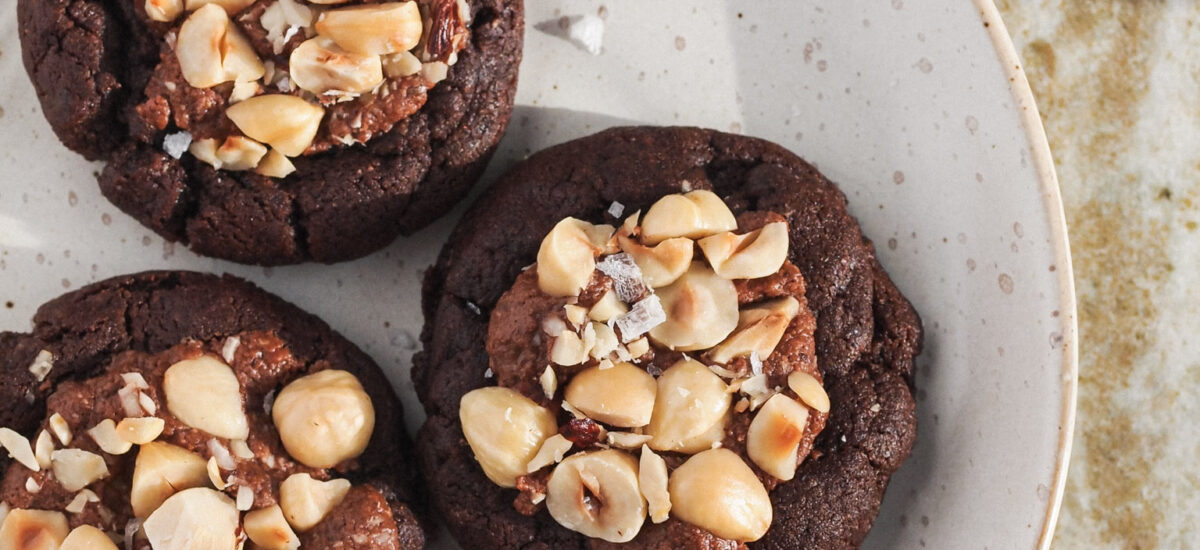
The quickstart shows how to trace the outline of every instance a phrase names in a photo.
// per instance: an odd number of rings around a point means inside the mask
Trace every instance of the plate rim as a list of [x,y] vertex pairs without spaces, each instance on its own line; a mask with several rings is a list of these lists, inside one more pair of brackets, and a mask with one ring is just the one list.
[[1059,298],[1063,329],[1061,350],[1063,362],[1061,370],[1062,396],[1060,419],[1060,431],[1053,483],[1037,546],[1041,550],[1050,549],[1059,516],[1066,483],[1074,436],[1078,379],[1078,338],[1077,309],[1072,261],[1065,213],[1060,186],[1048,140],[1039,110],[1020,57],[994,0],[973,0],[1009,81],[1009,87],[1030,144],[1033,165],[1038,175],[1039,185],[1051,232],[1051,244],[1054,250],[1060,293]]

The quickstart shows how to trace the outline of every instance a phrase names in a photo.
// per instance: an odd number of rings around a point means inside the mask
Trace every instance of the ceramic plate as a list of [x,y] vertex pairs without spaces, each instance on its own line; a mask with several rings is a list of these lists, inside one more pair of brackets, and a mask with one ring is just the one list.
[[[1041,125],[1010,41],[991,3],[818,1],[758,3],[687,2],[649,3],[630,0],[604,4],[528,2],[525,58],[515,116],[489,177],[532,151],[615,124],[696,124],[771,139],[806,157],[840,185],[886,268],[923,316],[928,337],[917,375],[920,434],[914,453],[892,482],[868,547],[1027,548],[1048,544],[1063,486],[1074,409],[1075,323],[1070,264],[1057,185]],[[435,257],[457,214],[366,259],[339,265],[263,269],[204,259],[162,240],[115,209],[100,196],[92,174],[99,168],[63,149],[45,122],[23,72],[11,1],[0,30],[0,288],[0,329],[25,330],[38,303],[97,279],[150,268],[193,269],[242,275],[325,318],[384,365],[403,397],[414,429],[422,420],[407,372],[421,326],[418,291],[422,271]]]

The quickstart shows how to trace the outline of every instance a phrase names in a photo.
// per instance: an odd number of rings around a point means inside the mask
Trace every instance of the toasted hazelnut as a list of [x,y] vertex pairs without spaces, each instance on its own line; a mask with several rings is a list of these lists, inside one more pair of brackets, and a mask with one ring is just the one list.
[[690,268],[695,244],[689,239],[680,237],[665,240],[652,247],[643,245],[632,239],[624,236],[618,236],[621,250],[629,254],[641,270],[645,284],[653,288],[657,288],[671,284]]
[[14,431],[8,428],[0,428],[0,444],[8,453],[12,458],[23,466],[35,472],[41,470],[30,442],[25,437]]
[[648,445],[655,450],[692,453],[709,448],[723,437],[723,427],[731,401],[723,380],[699,362],[692,360],[682,360],[665,371],[657,380],[657,391],[652,418],[645,432],[654,437]]
[[642,219],[641,227],[643,242],[652,245],[671,238],[684,237],[695,239],[736,229],[736,221],[731,211],[717,195],[708,190],[698,190],[683,194],[675,194],[664,196],[653,204]]
[[658,289],[657,294],[666,313],[666,321],[652,328],[649,333],[651,338],[668,348],[685,351],[709,348],[721,342],[737,327],[739,314],[737,290],[731,281],[720,277],[701,262],[693,262],[688,270],[671,285]]
[[222,60],[222,68],[225,74],[225,81],[244,82],[256,81],[265,75],[265,67],[249,40],[241,31],[238,26],[230,23],[223,38],[220,48]]
[[266,147],[255,141],[242,136],[229,136],[216,151],[216,155],[225,170],[240,171],[249,170],[256,167],[267,152]]
[[625,314],[629,309],[627,305],[619,299],[616,292],[612,290],[607,290],[595,304],[588,310],[588,317],[595,321],[606,323],[611,319]]
[[33,448],[35,460],[41,469],[46,469],[52,467],[52,454],[55,448],[52,438],[48,431],[42,429],[36,439]]
[[217,169],[223,168],[221,160],[217,156],[216,152],[219,146],[216,139],[201,139],[192,141],[188,147],[188,152],[198,159],[212,166]]
[[350,52],[341,48],[334,41],[319,35],[302,43],[292,52],[289,60],[292,80],[302,89],[319,95],[331,91],[351,93],[363,93],[371,90],[383,82],[383,71],[380,56]]
[[314,468],[330,468],[344,461],[361,455],[368,445],[374,429],[375,413],[371,399],[355,376],[343,370],[324,370],[300,378],[286,385],[279,393],[272,408],[273,420],[283,444],[290,455],[301,463]]
[[547,399],[553,399],[557,391],[558,383],[556,374],[552,366],[547,365],[543,372],[539,377],[539,382]]
[[194,11],[199,9],[206,5],[214,4],[224,9],[229,16],[235,15],[247,7],[253,4],[256,0],[186,0],[186,11]]
[[145,0],[144,5],[144,9],[148,17],[152,20],[160,22],[170,22],[175,20],[184,10],[184,4],[183,0]]
[[586,345],[579,335],[569,329],[563,329],[555,339],[550,351],[550,360],[558,365],[569,366],[577,365],[587,360],[591,345]]
[[544,292],[553,296],[577,296],[591,279],[596,265],[595,259],[603,250],[614,231],[614,227],[607,225],[595,225],[569,217],[558,222],[542,241],[537,258],[537,271],[539,288]]
[[154,441],[162,432],[165,426],[165,422],[163,419],[154,417],[141,417],[137,418],[126,418],[117,424],[116,429],[119,436],[126,441],[134,444],[141,445]]
[[592,367],[580,372],[569,381],[565,391],[565,399],[572,405],[594,419],[618,427],[640,427],[649,424],[654,409],[657,387],[654,377],[640,368],[624,361],[606,369]]
[[808,419],[808,409],[785,394],[776,394],[767,401],[757,413],[750,425],[747,434],[746,444],[749,457],[760,469],[781,480],[787,481],[793,478],[799,462],[798,451]]
[[420,73],[422,77],[427,81],[428,85],[434,85],[446,79],[448,75],[449,66],[446,62],[434,61],[423,64]]
[[646,504],[639,489],[637,460],[625,453],[614,449],[572,455],[556,467],[547,484],[546,502],[549,513],[560,525],[587,536],[615,543],[627,542],[636,537],[645,520]]
[[406,51],[382,56],[382,64],[385,75],[389,78],[402,78],[416,74],[422,70],[422,64],[418,58],[410,52]]
[[294,164],[284,155],[272,148],[263,158],[255,169],[255,173],[274,178],[283,178],[296,171]]
[[13,509],[6,515],[0,528],[0,550],[58,550],[68,534],[69,528],[66,516],[60,512],[37,510]]
[[73,435],[70,427],[66,420],[57,412],[51,415],[48,420],[48,424],[52,433],[59,441],[63,445],[68,445],[72,442]]
[[642,494],[648,503],[650,517],[655,524],[668,520],[671,504],[668,488],[668,470],[664,459],[655,453],[648,446],[642,445],[639,463],[639,484]]
[[59,550],[118,550],[118,548],[104,531],[90,525],[80,525],[71,531],[62,542],[62,544]]
[[300,547],[300,540],[286,520],[279,505],[275,505],[246,513],[244,519],[243,528],[250,540],[256,545],[265,550],[295,550]]
[[672,472],[668,483],[673,513],[677,518],[711,532],[719,537],[744,542],[757,540],[765,534],[772,521],[772,507],[767,491],[751,469],[732,451],[725,449],[712,449],[694,455]]
[[587,308],[572,304],[566,304],[563,309],[568,322],[569,322],[576,327],[580,327],[587,318]]
[[205,486],[208,482],[206,463],[200,456],[185,449],[164,442],[150,442],[139,448],[132,477],[130,501],[135,517],[146,518],[160,506],[168,497],[183,489]]
[[795,371],[788,375],[788,385],[806,405],[821,413],[828,413],[830,409],[830,400],[820,381],[811,375],[801,371]]
[[268,94],[253,97],[230,106],[226,110],[226,114],[242,132],[251,138],[269,145],[283,154],[292,157],[302,154],[314,140],[325,112],[321,106],[312,104],[298,97],[282,94]]
[[642,356],[649,352],[649,342],[644,336],[627,344],[627,350],[632,358],[637,358]]
[[246,81],[236,81],[230,93],[229,99],[229,103],[236,103],[257,95],[262,91],[261,85],[256,81]]
[[613,329],[602,323],[593,322],[590,329],[594,335],[594,342],[589,351],[591,357],[598,360],[603,359],[619,349],[620,343],[616,333]]
[[115,422],[110,419],[105,419],[92,428],[88,430],[88,434],[97,444],[103,452],[112,455],[122,455],[129,451],[133,443],[125,439],[118,433]]
[[219,358],[212,355],[203,355],[198,357],[177,362],[164,372],[163,389],[168,410],[185,425],[226,439],[246,439],[249,433],[249,426],[243,407],[240,384],[232,369]]
[[319,524],[329,512],[341,502],[351,487],[351,483],[344,479],[335,479],[327,481],[314,480],[308,473],[290,475],[279,487],[279,498],[281,510],[290,525],[300,532],[305,532]]
[[225,10],[214,4],[206,4],[190,15],[181,26],[177,34],[176,53],[184,79],[194,88],[209,88],[227,81],[249,81],[261,78],[265,72],[265,68],[248,40],[230,20]]
[[771,355],[788,327],[799,311],[799,302],[793,297],[787,296],[741,310],[737,327],[731,335],[709,352],[709,358],[715,362],[724,364],[736,357],[747,356],[755,353],[759,359],[765,359]]
[[638,449],[651,440],[653,436],[643,434],[624,432],[609,431],[605,433],[606,443],[615,448],[630,450]]
[[77,449],[60,449],[51,454],[53,474],[65,491],[73,492],[78,491],[95,481],[108,476],[108,470],[107,465],[101,456],[90,452]]
[[330,38],[345,50],[364,55],[380,55],[404,52],[417,46],[422,36],[422,21],[420,12],[415,2],[409,1],[354,6],[335,9],[324,12],[315,23],[315,28],[319,34]]
[[546,439],[557,432],[557,424],[553,413],[511,389],[500,387],[485,387],[468,392],[460,401],[459,415],[465,437],[486,476],[499,486],[512,488],[516,486],[516,478],[526,474],[527,465],[534,457]]
[[528,464],[526,469],[529,474],[545,467],[562,461],[564,456],[571,448],[573,443],[560,434],[554,434],[545,440],[535,456]]
[[238,545],[239,514],[231,498],[220,492],[207,488],[189,488],[172,495],[145,520],[142,527],[153,550],[235,550]]
[[716,273],[724,278],[733,279],[749,279],[769,276],[777,272],[787,259],[789,244],[788,230],[786,222],[773,222],[747,234],[739,235],[729,232],[722,233],[699,240],[698,244]]

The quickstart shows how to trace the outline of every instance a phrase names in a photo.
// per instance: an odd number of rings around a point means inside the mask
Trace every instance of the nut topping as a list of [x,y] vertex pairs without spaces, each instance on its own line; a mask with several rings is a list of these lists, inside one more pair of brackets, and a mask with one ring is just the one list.
[[692,453],[709,448],[723,438],[724,424],[731,401],[724,382],[701,363],[693,360],[682,360],[664,372],[658,379],[657,392],[652,419],[646,429],[646,433],[654,437],[648,445],[654,450]]
[[118,548],[108,536],[102,530],[90,525],[80,525],[71,531],[62,542],[60,550],[118,550]]
[[256,545],[265,550],[295,550],[300,547],[300,540],[287,522],[279,504],[247,513],[244,518],[244,530],[251,541]]
[[754,354],[760,359],[765,359],[771,355],[791,322],[799,312],[799,303],[793,296],[787,296],[744,309],[740,312],[738,326],[734,333],[709,353],[709,358],[718,363],[727,363],[734,358]]
[[695,239],[736,229],[737,225],[733,214],[721,199],[711,191],[697,190],[684,194],[675,194],[664,196],[651,206],[642,219],[642,238],[645,243],[652,245],[673,237],[684,237]]
[[208,4],[214,4],[225,10],[228,15],[232,17],[247,7],[253,4],[255,0],[186,0],[186,11],[194,11]]
[[228,107],[225,113],[239,129],[249,137],[269,145],[281,153],[290,157],[299,156],[312,144],[324,114],[324,110],[321,106],[312,104],[298,97],[280,94],[270,94],[252,97]]
[[63,488],[69,492],[75,492],[100,479],[108,476],[109,472],[103,457],[93,453],[77,449],[64,449],[54,451],[51,456],[53,473]]
[[563,457],[572,447],[573,443],[560,434],[556,434],[546,439],[537,453],[527,466],[527,472],[532,473],[545,467],[562,461]]
[[816,378],[809,374],[801,371],[795,371],[788,376],[788,385],[799,397],[805,404],[819,412],[827,414],[830,410],[830,402],[829,397],[822,385]]
[[629,309],[627,305],[619,299],[615,291],[611,290],[607,290],[588,312],[588,316],[593,320],[605,323],[612,319],[620,316],[626,313]]
[[204,486],[209,482],[205,461],[199,456],[183,448],[161,442],[150,442],[139,448],[132,477],[130,502],[135,516],[139,518],[146,518],[153,512],[169,497],[180,490]]
[[419,59],[415,55],[407,51],[382,56],[383,71],[388,78],[402,78],[416,74],[422,70],[422,65]]
[[291,78],[300,88],[315,94],[322,94],[332,91],[356,94],[370,91],[383,82],[383,72],[381,58],[377,55],[360,54],[344,50],[332,40],[322,35],[303,42],[291,53],[290,60]]
[[584,342],[579,335],[569,329],[564,328],[555,339],[554,343],[550,351],[550,359],[556,364],[566,366],[577,365],[587,360],[591,346]]
[[592,418],[613,426],[630,428],[644,426],[650,423],[654,410],[657,387],[655,378],[642,369],[627,362],[620,362],[609,368],[591,367],[575,375],[568,384],[565,391],[565,399],[572,405]]
[[249,433],[249,427],[243,407],[240,385],[232,369],[218,358],[211,355],[204,355],[181,361],[170,366],[164,374],[163,387],[168,410],[183,423],[188,426],[216,436],[231,439],[246,439]]
[[144,9],[148,17],[152,20],[160,22],[170,22],[175,20],[184,10],[184,4],[183,0],[145,0],[144,5]]
[[573,218],[565,218],[552,229],[543,240],[540,246],[537,258],[538,284],[542,291],[553,296],[577,296],[591,279],[596,266],[596,256],[602,252],[614,231],[614,227],[607,225],[595,225]]
[[272,149],[265,155],[256,168],[255,172],[265,176],[276,178],[283,178],[296,171],[294,164],[284,155]]
[[637,461],[629,455],[615,449],[571,455],[557,466],[547,484],[546,502],[548,511],[557,522],[567,528],[585,535],[615,543],[628,542],[636,536],[644,523],[646,504],[639,489]]
[[40,467],[29,441],[18,433],[8,428],[0,428],[0,444],[8,453],[12,458],[25,467],[35,472],[40,471]]
[[686,351],[708,348],[718,344],[737,327],[739,314],[737,290],[731,281],[718,276],[701,262],[692,262],[690,269],[669,286],[658,289],[657,294],[666,313],[666,321],[652,328],[649,333],[651,338],[670,349]]
[[667,520],[671,509],[671,503],[668,488],[668,473],[665,460],[644,444],[641,448],[639,468],[639,483],[642,494],[648,503],[650,517],[654,523],[661,523]]
[[128,442],[133,444],[142,445],[150,442],[156,439],[162,432],[165,426],[165,422],[163,419],[154,417],[140,417],[136,418],[128,418],[124,419],[116,425],[116,431],[119,437]]
[[359,456],[366,449],[374,429],[375,413],[371,400],[356,377],[344,370],[323,370],[298,379],[285,386],[279,393],[272,408],[273,420],[283,444],[290,455],[298,461],[313,468],[330,468],[344,461]]
[[13,509],[6,515],[0,528],[0,550],[57,550],[68,534],[69,527],[65,515],[59,512],[38,510]]
[[673,238],[665,240],[652,247],[643,245],[621,234],[618,238],[621,250],[629,254],[641,270],[644,283],[654,289],[671,284],[690,268],[695,244],[688,238]]
[[776,394],[765,403],[750,424],[746,440],[747,452],[751,460],[764,471],[781,480],[787,481],[793,478],[799,462],[798,451],[808,419],[808,409],[791,398],[783,394]]
[[145,520],[142,527],[151,546],[156,550],[235,550],[238,545],[239,514],[232,500],[224,494],[208,488],[191,488],[179,492],[169,498]]
[[266,70],[247,39],[231,21],[225,11],[215,4],[206,4],[188,17],[179,29],[176,46],[176,53],[184,79],[194,88],[209,88],[228,81],[246,81],[260,79]]
[[501,387],[486,387],[471,391],[461,398],[459,415],[465,437],[475,456],[487,477],[500,486],[511,488],[516,486],[516,478],[526,474],[526,468],[546,439],[558,431],[554,415],[548,410],[510,389]]
[[342,501],[351,487],[350,481],[343,479],[335,479],[328,481],[317,481],[308,474],[292,474],[279,486],[279,497],[281,510],[290,525],[300,532],[308,531],[322,521],[327,514]]
[[673,471],[668,482],[673,513],[680,519],[709,531],[720,537],[743,542],[758,540],[765,534],[772,521],[773,511],[767,491],[751,469],[732,451],[725,449],[712,449],[693,456]]
[[786,222],[773,222],[759,229],[743,235],[738,235],[728,232],[715,235],[702,239],[697,243],[718,275],[730,279],[749,279],[769,276],[779,270],[787,258],[789,240]]
[[414,1],[377,4],[365,4],[326,11],[317,20],[315,27],[319,34],[330,38],[345,50],[364,55],[379,55],[405,52],[417,46],[422,36],[422,24],[421,15]]
[[105,419],[92,428],[87,431],[88,435],[94,440],[103,452],[112,455],[122,455],[129,451],[132,446],[132,442],[122,437],[117,430],[116,423],[110,419]]
[[249,170],[256,167],[260,161],[267,153],[267,148],[254,140],[241,136],[229,136],[215,152],[216,157],[220,162],[221,167],[228,170],[240,171]]

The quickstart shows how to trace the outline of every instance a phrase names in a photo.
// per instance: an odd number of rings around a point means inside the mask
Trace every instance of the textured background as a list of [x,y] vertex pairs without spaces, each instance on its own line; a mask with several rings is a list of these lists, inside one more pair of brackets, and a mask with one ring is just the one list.
[[1055,542],[1057,548],[1193,548],[1200,540],[1200,338],[1195,329],[1200,323],[1200,206],[1200,3],[1179,1],[1002,0],[997,2],[1022,57],[1049,136],[1061,185],[1070,232],[1079,303],[1080,381],[1076,436],[1064,504]]

